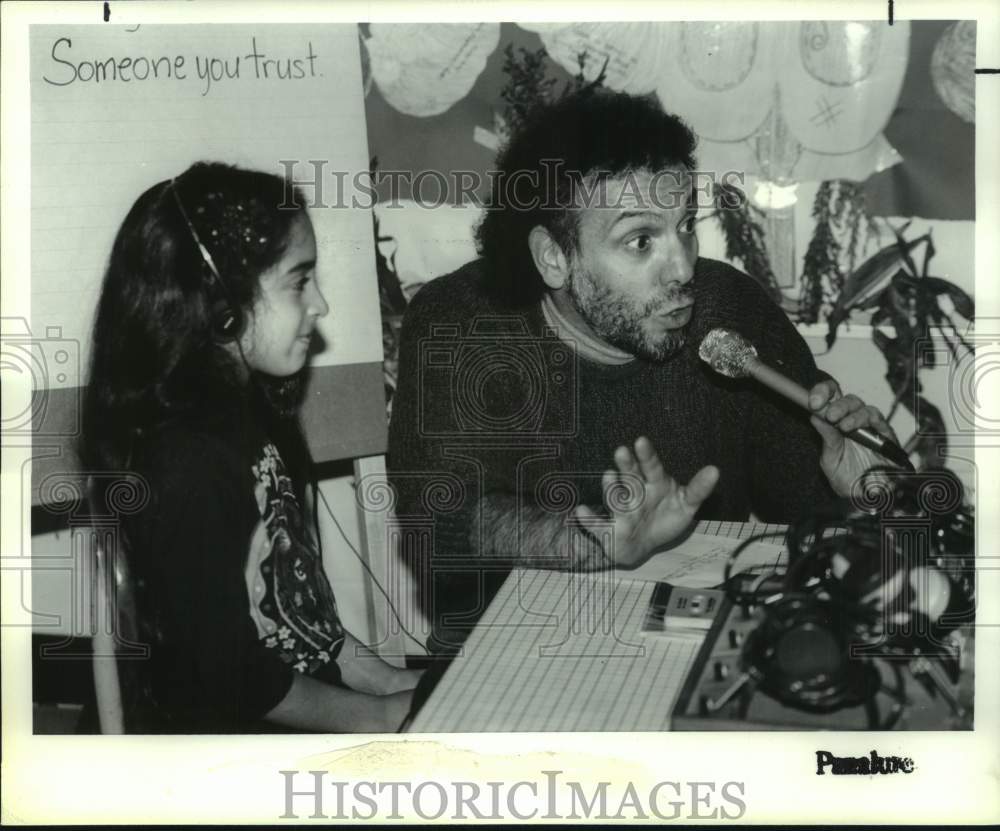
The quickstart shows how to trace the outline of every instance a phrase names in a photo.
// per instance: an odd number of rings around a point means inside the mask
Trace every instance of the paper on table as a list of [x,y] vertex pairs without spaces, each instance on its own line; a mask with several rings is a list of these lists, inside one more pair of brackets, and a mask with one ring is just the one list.
[[[622,579],[649,582],[666,582],[676,586],[696,588],[707,588],[718,585],[722,582],[725,564],[730,555],[743,541],[739,539],[694,533],[676,547],[656,553],[643,564],[633,570],[617,569],[613,574]],[[787,561],[787,550],[784,546],[757,540],[742,551],[736,563],[736,570],[741,571],[750,566],[777,565]]]
[[[456,732],[645,731],[669,730],[671,710],[704,638],[702,633],[680,636],[664,633],[651,638],[640,635],[641,623],[655,589],[636,574],[651,573],[653,582],[666,572],[677,573],[682,562],[698,561],[700,553],[718,561],[709,568],[714,583],[720,582],[724,560],[739,542],[757,534],[785,534],[787,525],[715,521],[699,521],[696,533],[672,551],[660,553],[639,570],[580,573],[518,569],[510,575],[463,646],[462,657],[451,665],[409,728],[412,733]],[[783,550],[776,546],[756,546],[745,553],[767,563]]]
[[610,572],[575,573],[518,569],[509,577],[409,728],[412,733],[465,732],[650,732],[670,730],[672,707],[701,645],[704,635],[641,637],[638,631],[654,588],[648,584],[616,580]]

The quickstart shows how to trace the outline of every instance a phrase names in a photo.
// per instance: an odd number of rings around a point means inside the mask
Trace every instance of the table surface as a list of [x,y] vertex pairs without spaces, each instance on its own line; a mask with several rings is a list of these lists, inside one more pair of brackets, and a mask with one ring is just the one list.
[[[511,574],[410,726],[408,732],[427,733],[447,732],[668,731],[674,702],[704,637],[642,636],[640,629],[655,583],[631,581],[612,572],[580,573],[517,569]],[[698,533],[741,538],[765,531],[775,534],[785,526],[728,522],[708,522],[697,525]]]

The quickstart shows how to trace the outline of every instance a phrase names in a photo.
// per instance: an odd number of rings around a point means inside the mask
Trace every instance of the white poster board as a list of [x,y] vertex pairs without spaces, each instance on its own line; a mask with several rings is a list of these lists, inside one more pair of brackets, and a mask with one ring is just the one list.
[[[318,279],[332,311],[319,325],[326,347],[313,363],[324,365],[381,361],[381,342],[370,211],[348,207],[354,197],[365,206],[364,178],[368,165],[357,30],[355,25],[123,25],[37,25],[30,28],[31,113],[31,332],[58,335],[70,344],[71,360],[44,379],[50,389],[84,384],[92,317],[115,232],[135,199],[152,184],[180,173],[197,160],[215,160],[293,177],[304,185],[319,246]],[[362,190],[347,190],[355,182]]]

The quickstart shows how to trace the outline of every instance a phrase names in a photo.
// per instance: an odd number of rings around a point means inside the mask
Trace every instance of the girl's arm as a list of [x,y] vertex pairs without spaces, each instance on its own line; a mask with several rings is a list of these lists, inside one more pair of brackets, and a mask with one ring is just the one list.
[[379,696],[333,686],[296,672],[292,684],[285,696],[265,717],[268,721],[305,731],[337,733],[373,733],[396,732],[401,726],[409,711],[413,694],[410,690]]
[[337,659],[343,682],[355,690],[380,695],[396,693],[414,689],[422,674],[423,670],[401,669],[388,664],[370,648],[345,631],[345,639]]

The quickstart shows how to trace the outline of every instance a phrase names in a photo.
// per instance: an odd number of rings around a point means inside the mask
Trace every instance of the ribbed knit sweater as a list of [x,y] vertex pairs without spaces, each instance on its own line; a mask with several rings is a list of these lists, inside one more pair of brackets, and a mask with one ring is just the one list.
[[[507,494],[561,516],[577,502],[602,507],[601,473],[612,466],[615,447],[649,436],[667,471],[683,484],[705,464],[719,467],[720,480],[697,518],[746,521],[751,511],[763,521],[792,522],[834,496],[819,467],[820,440],[805,414],[752,381],[722,378],[701,362],[696,351],[704,332],[719,325],[734,329],[751,340],[763,360],[809,388],[822,377],[805,342],[788,319],[751,278],[725,263],[701,258],[690,284],[696,302],[687,345],[665,362],[634,361],[617,367],[588,361],[547,326],[540,305],[516,309],[499,304],[486,290],[480,260],[425,285],[412,301],[403,324],[398,385],[390,427],[389,477],[397,493],[396,516],[410,538],[404,549],[421,587],[421,601],[434,626],[435,649],[461,642],[518,558],[517,550],[486,558],[479,553],[478,501],[483,494]],[[462,617],[448,625],[443,616]]]

